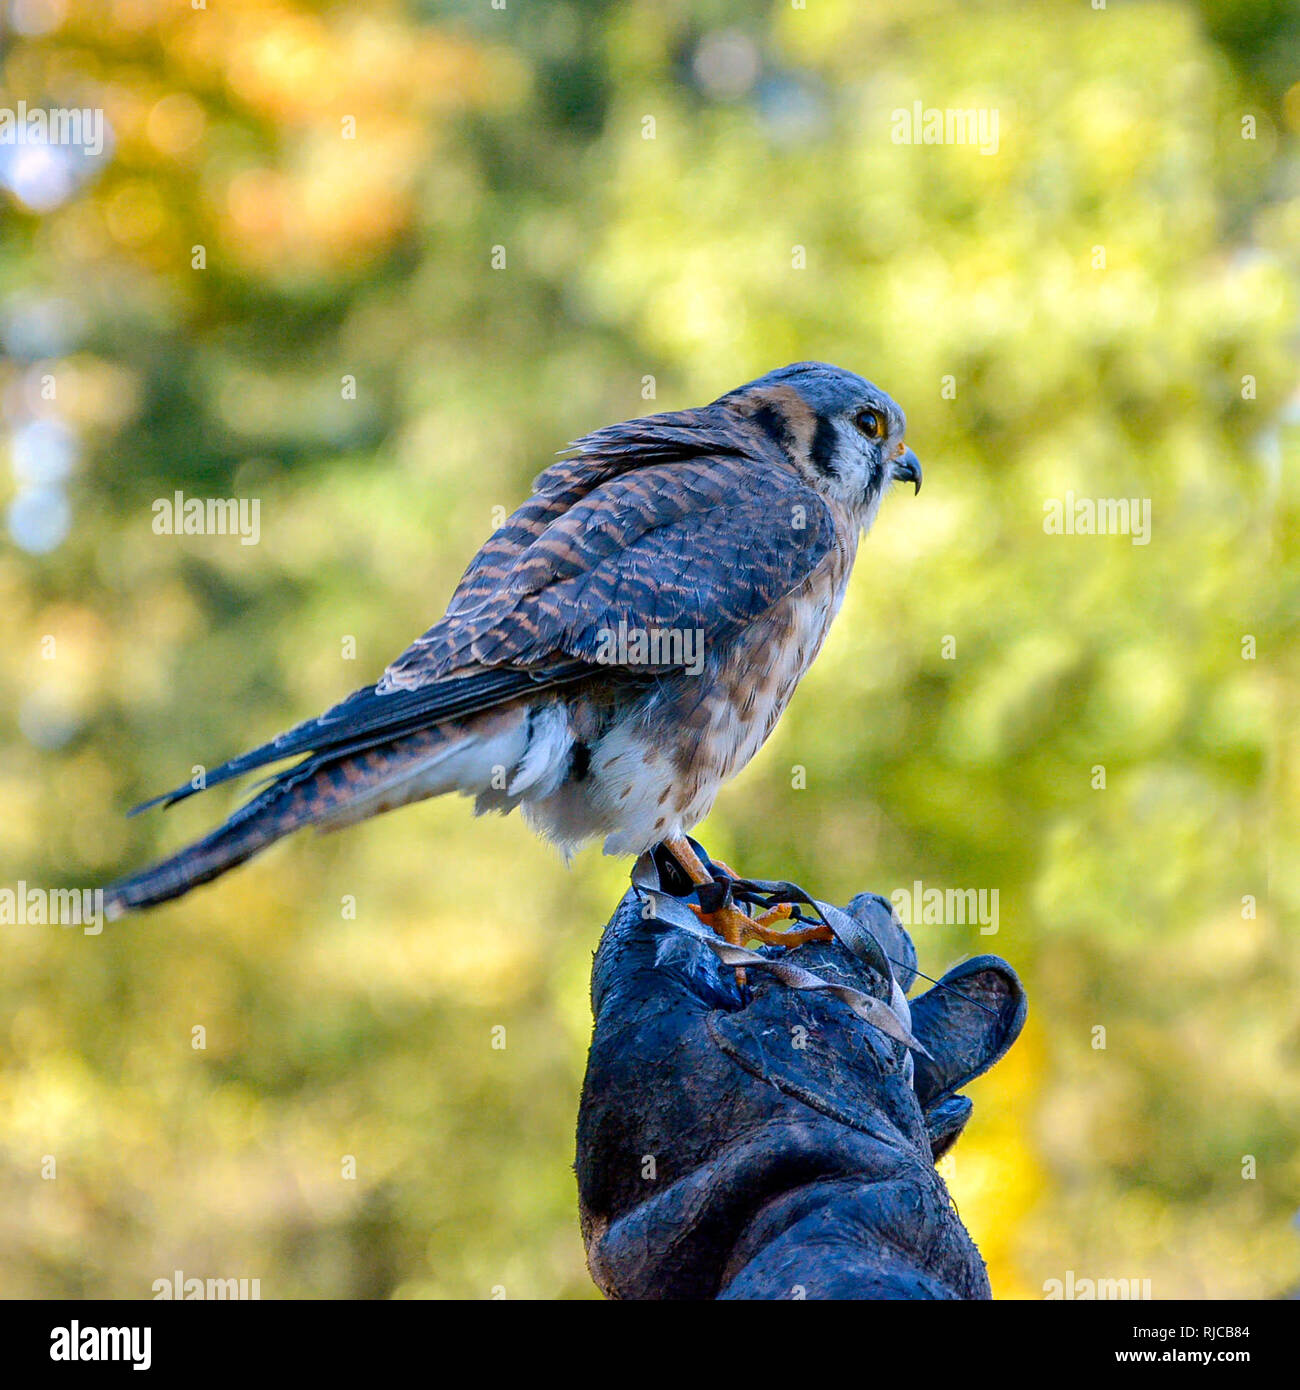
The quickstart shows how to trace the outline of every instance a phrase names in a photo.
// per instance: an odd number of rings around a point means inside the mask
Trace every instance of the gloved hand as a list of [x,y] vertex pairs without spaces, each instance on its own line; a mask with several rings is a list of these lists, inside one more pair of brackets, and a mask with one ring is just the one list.
[[[883,974],[837,941],[761,952],[849,990],[839,996],[786,969],[795,989],[750,963],[743,988],[683,907],[695,897],[668,857],[641,860],[633,879],[651,892],[629,891],[607,926],[594,962],[592,992],[595,1023],[578,1123],[577,1169],[582,1230],[592,1277],[613,1298],[990,1298],[984,1263],[957,1215],[933,1163],[956,1140],[972,1111],[959,1089],[1003,1056],[1022,1028],[1027,1006],[1021,984],[1007,963],[989,955],[966,961],[910,1004],[910,1034],[925,1052],[895,1040],[908,1032],[907,1006]],[[880,949],[863,950],[906,991],[915,977],[915,947],[883,897],[862,893],[844,910]],[[859,1016],[892,999],[899,1022],[879,1014],[891,1037]]]

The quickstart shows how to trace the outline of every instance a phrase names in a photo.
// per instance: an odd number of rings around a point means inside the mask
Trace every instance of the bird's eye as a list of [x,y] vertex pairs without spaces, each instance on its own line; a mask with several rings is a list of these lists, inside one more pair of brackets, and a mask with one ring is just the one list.
[[855,425],[866,437],[873,440],[881,438],[885,432],[883,418],[879,412],[873,409],[866,409],[859,412],[854,418]]

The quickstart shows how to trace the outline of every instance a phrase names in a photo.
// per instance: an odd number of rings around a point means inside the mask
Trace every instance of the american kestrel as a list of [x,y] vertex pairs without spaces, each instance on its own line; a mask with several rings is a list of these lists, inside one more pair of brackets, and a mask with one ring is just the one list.
[[[921,465],[904,442],[905,415],[886,393],[856,374],[824,363],[803,362],[773,371],[701,408],[656,414],[601,428],[579,440],[536,479],[532,496],[491,536],[469,565],[442,618],[389,666],[383,677],[316,717],[156,800],[169,804],[265,765],[298,758],[212,834],[106,891],[109,915],[166,902],[219,875],[304,824],[332,830],[407,803],[453,791],[474,796],[476,812],[521,810],[532,828],[567,851],[602,836],[606,853],[634,856],[663,842],[696,884],[711,879],[684,836],[709,813],[722,784],[747,764],[766,739],[819,650],[843,598],[858,546],[892,480],[921,484]],[[769,922],[726,908],[711,923],[729,940],[778,938],[790,944],[822,931],[773,933]]]

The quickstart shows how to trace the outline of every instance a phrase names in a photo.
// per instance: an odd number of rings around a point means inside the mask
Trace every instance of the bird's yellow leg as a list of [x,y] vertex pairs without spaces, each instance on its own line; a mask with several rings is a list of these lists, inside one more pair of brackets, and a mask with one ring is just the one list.
[[674,857],[691,882],[698,885],[712,882],[713,878],[694,851],[686,837],[667,838],[663,843]]
[[[724,906],[713,912],[707,913],[694,905],[688,905],[702,923],[708,926],[730,944],[740,946],[749,938],[753,921],[735,905]],[[713,878],[695,853],[686,838],[667,839],[664,843],[692,883],[699,885],[713,882]],[[736,971],[737,983],[744,985],[746,978],[744,967],[738,967]]]
[[[787,904],[781,904],[756,918],[751,918],[737,907],[729,905],[709,914],[692,905],[691,910],[705,923],[732,945],[743,945],[750,940],[757,940],[767,944],[793,948],[811,941],[832,940],[833,935],[828,927],[819,925],[806,928],[781,931],[774,929],[774,923],[791,918],[793,909]],[[688,877],[696,885],[714,881],[686,839],[669,839],[665,844]],[[736,877],[735,872],[715,859],[714,863],[731,877]],[[738,978],[744,983],[743,972],[738,970]]]
[[[750,920],[747,929],[752,937],[766,944],[792,948],[814,941],[827,941],[835,939],[829,927],[819,924],[808,928],[779,931],[771,930],[774,923],[791,918],[794,909],[788,904],[781,904]],[[740,878],[739,874],[722,860],[714,857],[712,861],[715,867],[731,878]]]

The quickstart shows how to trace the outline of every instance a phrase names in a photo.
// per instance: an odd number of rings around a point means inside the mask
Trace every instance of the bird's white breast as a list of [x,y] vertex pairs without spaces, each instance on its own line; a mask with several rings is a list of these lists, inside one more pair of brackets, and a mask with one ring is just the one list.
[[581,781],[566,780],[546,796],[522,798],[524,814],[535,828],[568,849],[603,834],[606,854],[637,854],[664,839],[690,830],[707,816],[722,785],[752,759],[771,732],[799,682],[812,663],[842,602],[852,559],[852,549],[835,550],[804,585],[730,641],[722,652],[709,653],[699,676],[678,673],[664,678],[591,746],[589,765]]

